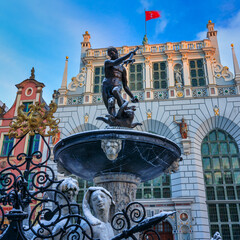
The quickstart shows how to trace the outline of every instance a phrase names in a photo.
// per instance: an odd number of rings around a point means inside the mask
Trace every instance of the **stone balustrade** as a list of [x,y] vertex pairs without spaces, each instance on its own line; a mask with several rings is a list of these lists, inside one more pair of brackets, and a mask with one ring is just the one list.
[[[152,53],[164,53],[165,51],[169,51],[190,50],[200,50],[206,47],[211,47],[211,43],[210,40],[206,39],[202,41],[185,41],[174,43],[170,43],[170,42],[163,44],[154,44],[141,46],[137,53],[138,54],[147,53],[151,52]],[[107,54],[107,50],[106,48],[104,49],[89,49],[88,48],[86,57],[105,57]],[[117,49],[120,55],[122,55],[126,54],[130,51],[135,50],[136,46],[129,47],[125,46],[122,47]]]

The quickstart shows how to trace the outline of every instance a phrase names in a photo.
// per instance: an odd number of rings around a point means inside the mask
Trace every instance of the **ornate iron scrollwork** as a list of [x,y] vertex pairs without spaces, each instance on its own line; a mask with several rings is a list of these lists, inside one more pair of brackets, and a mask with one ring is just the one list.
[[[37,104],[36,106],[32,106],[30,115],[21,112],[21,116],[17,118],[17,121],[11,125],[10,135],[19,138],[18,142],[14,145],[8,154],[7,161],[9,166],[0,172],[0,203],[0,239],[5,240],[16,239],[21,240],[36,239],[48,239],[55,240],[59,239],[84,240],[86,239],[93,240],[93,232],[91,224],[80,214],[80,206],[72,200],[78,189],[71,180],[65,185],[64,180],[57,181],[54,171],[47,163],[50,158],[51,150],[44,136],[48,136],[56,134],[58,120],[53,120],[53,110],[50,110],[49,115],[43,112],[39,106],[44,107],[45,106]],[[165,213],[146,219],[146,212],[144,206],[140,203],[136,202],[132,202],[121,212],[115,214],[112,221],[112,227],[116,230],[124,230],[111,240],[121,239],[129,237],[136,240],[134,233],[143,232],[143,240],[150,236],[155,231],[151,230],[146,230],[153,226],[175,212]],[[34,134],[39,134],[45,145],[47,146],[48,152],[46,159],[42,159],[44,155],[39,151],[33,151]],[[13,161],[12,157],[12,152],[26,137],[29,132],[29,147],[27,153],[19,153]],[[36,123],[34,119],[37,115],[37,123],[31,128],[27,128],[29,121]],[[3,207],[8,205],[13,208],[7,213],[5,213]],[[32,186],[35,190],[30,190],[29,175],[32,179]],[[25,119],[23,125],[18,125],[21,117]],[[46,135],[44,132],[46,126],[50,127]],[[30,202],[35,204],[31,210]],[[51,109],[56,109],[53,105]],[[6,224],[7,219],[10,223]],[[19,111],[23,108],[21,106]]]

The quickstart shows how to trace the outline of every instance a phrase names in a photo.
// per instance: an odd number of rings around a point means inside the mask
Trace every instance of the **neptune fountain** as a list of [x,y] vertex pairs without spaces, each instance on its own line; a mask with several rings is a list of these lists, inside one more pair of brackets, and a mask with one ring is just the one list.
[[[105,61],[104,65],[105,73],[105,77],[102,84],[102,95],[108,114],[104,117],[97,117],[97,119],[106,122],[109,126],[105,129],[78,133],[63,139],[56,144],[54,148],[54,157],[63,171],[72,173],[86,180],[93,180],[95,185],[103,187],[110,191],[116,204],[115,210],[120,210],[130,202],[135,200],[137,185],[142,181],[146,181],[155,178],[165,171],[176,171],[181,153],[180,149],[175,143],[164,137],[154,134],[133,130],[134,127],[141,124],[137,122],[133,123],[134,117],[135,106],[128,106],[129,102],[123,99],[121,95],[122,86],[134,104],[139,101],[132,93],[127,85],[127,81],[125,65],[132,64],[136,59],[132,59],[139,47],[122,57],[118,57],[118,51],[113,47],[109,47],[108,52],[110,59]],[[117,112],[115,106],[116,101],[119,108]]]

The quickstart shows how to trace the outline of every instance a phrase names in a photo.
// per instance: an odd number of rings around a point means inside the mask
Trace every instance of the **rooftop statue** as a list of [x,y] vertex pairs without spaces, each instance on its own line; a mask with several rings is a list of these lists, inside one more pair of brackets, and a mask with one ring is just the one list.
[[[106,118],[98,117],[97,120],[101,120],[105,122],[111,126],[117,126],[124,127],[133,128],[138,125],[142,125],[139,123],[132,123],[134,116],[134,111],[136,110],[135,106],[128,107],[128,101],[124,100],[121,95],[122,86],[125,91],[130,97],[133,103],[138,103],[138,98],[133,95],[129,88],[127,84],[127,76],[126,69],[123,64],[131,64],[136,60],[131,58],[135,55],[139,47],[122,57],[118,57],[118,53],[117,49],[113,47],[109,47],[107,51],[110,59],[106,60],[104,64],[105,73],[105,77],[102,84],[102,92],[103,100],[109,114],[110,115],[106,115]],[[120,110],[116,113],[115,104],[116,100]]]

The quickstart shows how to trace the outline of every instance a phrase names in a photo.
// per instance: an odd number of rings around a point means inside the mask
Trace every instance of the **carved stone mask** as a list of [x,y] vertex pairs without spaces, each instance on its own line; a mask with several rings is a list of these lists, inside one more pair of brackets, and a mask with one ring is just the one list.
[[104,152],[109,160],[114,160],[118,157],[118,153],[121,151],[122,145],[122,140],[116,139],[105,139],[101,140],[101,146]]

